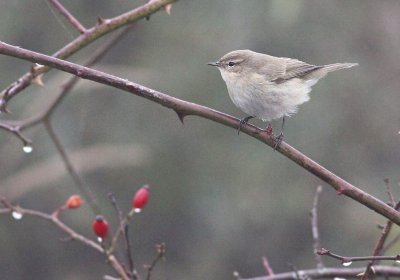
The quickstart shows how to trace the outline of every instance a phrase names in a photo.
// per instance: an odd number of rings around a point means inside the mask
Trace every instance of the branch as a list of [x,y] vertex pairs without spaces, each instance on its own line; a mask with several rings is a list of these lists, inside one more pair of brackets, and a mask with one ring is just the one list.
[[57,0],[49,0],[49,1],[67,20],[67,21],[81,33],[85,33],[86,29],[68,10]]
[[[164,7],[178,0],[153,0],[133,10],[110,19],[104,19],[98,22],[94,27],[87,29],[84,33],[52,55],[55,57],[65,59],[69,57],[92,42],[114,30],[147,17]],[[8,101],[24,89],[29,86],[32,80],[39,75],[49,71],[49,67],[38,66],[24,75],[10,85],[0,93],[0,112],[7,112],[7,105]]]
[[322,186],[318,186],[315,193],[312,210],[310,211],[311,221],[312,230],[313,244],[313,252],[314,252],[317,264],[317,268],[323,268],[324,266],[321,256],[317,253],[319,248],[321,248],[319,234],[317,209],[319,197],[322,191]]
[[323,255],[329,256],[336,259],[340,260],[342,264],[346,266],[351,265],[352,262],[364,261],[368,261],[372,260],[374,261],[381,260],[385,260],[400,261],[400,255],[390,256],[367,256],[353,257],[341,256],[337,254],[333,253],[328,250],[324,248],[323,248],[318,251],[318,254]]
[[[387,238],[388,237],[391,230],[393,224],[391,221],[387,221],[381,233],[381,235],[374,249],[373,256],[377,256],[381,254],[382,252],[383,247]],[[376,260],[371,260],[368,264],[362,277],[362,280],[368,280],[371,273],[373,273],[372,266],[375,264]],[[399,202],[393,207],[397,210],[398,210],[400,206],[400,202]],[[387,192],[391,194],[390,190]],[[393,200],[393,196],[389,196],[392,198]]]
[[[194,115],[208,119],[233,128],[237,129],[239,125],[238,119],[210,108],[176,98],[163,93],[143,86],[112,75],[76,64],[17,47],[4,43],[0,41],[0,53],[11,56],[38,63],[64,71],[83,78],[120,89],[150,100],[163,106],[174,110],[182,118],[188,115]],[[282,142],[276,149],[281,153],[331,186],[336,190],[338,194],[347,196],[357,201],[399,225],[400,225],[400,213],[380,200],[365,192],[334,174],[308,157],[286,143]],[[262,130],[252,125],[248,125],[243,128],[243,132],[274,148],[275,146],[275,138]]]
[[[337,278],[356,279],[360,279],[357,275],[363,272],[365,268],[325,268],[321,269],[298,270],[297,273],[302,277],[308,277],[312,279],[328,279]],[[239,280],[298,280],[295,272],[287,272],[285,273],[281,273],[270,276],[257,277],[253,278],[242,278]],[[383,277],[400,277],[400,268],[395,267],[391,266],[375,266],[375,275]]]
[[123,268],[119,260],[112,254],[110,254],[103,249],[102,246],[80,234],[62,222],[58,217],[59,211],[56,210],[53,214],[49,214],[42,212],[30,209],[23,208],[19,206],[15,206],[10,203],[6,198],[0,196],[0,202],[4,208],[0,208],[0,214],[5,214],[11,212],[18,212],[21,216],[26,215],[35,216],[51,222],[68,235],[69,239],[78,241],[103,254],[106,254],[108,261],[113,268],[119,275],[123,280],[128,280],[130,279]]

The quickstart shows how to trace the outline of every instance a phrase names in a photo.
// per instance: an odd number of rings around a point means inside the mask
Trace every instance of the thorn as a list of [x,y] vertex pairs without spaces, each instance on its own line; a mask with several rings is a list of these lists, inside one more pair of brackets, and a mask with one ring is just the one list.
[[317,253],[319,255],[325,255],[330,253],[330,251],[324,248],[322,248],[318,250]]
[[5,99],[4,98],[0,98],[0,113],[10,114],[11,113],[8,109],[7,107],[7,103]]
[[341,195],[345,193],[346,189],[341,187],[337,190],[337,195]]
[[273,129],[271,123],[268,123],[268,124],[265,130],[267,134],[267,135],[271,136],[273,132]]
[[105,20],[103,18],[99,17],[97,19],[97,25],[99,25],[103,24]]
[[39,74],[41,75],[38,75],[31,80],[31,83],[39,86],[44,86],[43,79],[42,81],[43,75],[44,74]]
[[171,14],[172,4],[168,4],[164,6],[164,9],[169,16]]
[[174,111],[177,113],[178,117],[182,124],[184,124],[184,118],[186,115],[186,114],[179,111]]

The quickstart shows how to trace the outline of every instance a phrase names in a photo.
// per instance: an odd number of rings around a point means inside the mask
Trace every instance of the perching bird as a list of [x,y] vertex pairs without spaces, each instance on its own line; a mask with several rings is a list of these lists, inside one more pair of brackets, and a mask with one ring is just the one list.
[[221,58],[217,62],[207,63],[210,65],[215,66],[220,70],[222,78],[226,83],[229,95],[234,104],[249,116],[241,119],[238,131],[252,118],[258,118],[264,121],[269,121],[283,117],[281,133],[277,137],[277,146],[283,138],[283,132],[285,117],[296,113],[298,106],[308,101],[311,88],[314,85],[329,72],[352,67],[357,65],[357,63],[338,63],[320,66],[313,65],[294,59],[282,57],[276,57],[247,50],[237,50],[228,53]]

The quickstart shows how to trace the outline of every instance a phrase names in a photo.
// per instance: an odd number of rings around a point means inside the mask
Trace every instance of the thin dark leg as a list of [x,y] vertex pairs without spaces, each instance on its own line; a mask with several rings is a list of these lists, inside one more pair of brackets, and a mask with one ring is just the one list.
[[238,129],[238,136],[240,132],[243,126],[244,127],[245,127],[247,123],[250,119],[255,118],[252,116],[248,116],[240,120],[239,126]]
[[282,123],[280,135],[279,133],[278,137],[277,135],[275,140],[276,142],[274,147],[275,151],[281,142],[282,142],[283,138],[284,127],[285,121],[285,117],[282,118]]

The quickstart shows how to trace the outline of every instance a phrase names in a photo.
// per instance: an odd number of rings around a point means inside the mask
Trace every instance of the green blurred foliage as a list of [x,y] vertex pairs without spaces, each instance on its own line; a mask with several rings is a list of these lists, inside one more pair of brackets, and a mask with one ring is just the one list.
[[[244,277],[264,275],[261,256],[267,256],[276,272],[287,271],[289,262],[301,269],[315,267],[309,215],[315,188],[319,183],[324,186],[319,213],[322,246],[344,255],[370,255],[380,233],[375,224],[384,222],[383,218],[351,200],[338,195],[329,187],[270,148],[234,130],[206,120],[189,116],[182,125],[173,111],[138,97],[83,80],[57,110],[53,119],[54,128],[69,154],[98,145],[111,146],[123,153],[132,152],[132,162],[122,163],[104,156],[100,150],[93,169],[80,165],[79,157],[74,161],[83,179],[95,194],[104,214],[115,228],[117,219],[106,193],[113,191],[121,207],[128,211],[133,193],[146,182],[151,186],[151,201],[143,213],[133,220],[131,230],[135,260],[140,272],[155,256],[154,244],[166,242],[167,260],[156,268],[153,279],[232,279],[232,273],[237,270]],[[383,200],[387,200],[383,178],[391,178],[394,194],[398,198],[399,134],[399,106],[400,2],[367,0],[287,1],[192,0],[176,2],[170,16],[161,11],[138,23],[127,37],[116,45],[96,68],[164,92],[182,99],[214,108],[241,118],[245,115],[233,106],[227,94],[225,86],[217,70],[206,65],[231,50],[246,48],[278,56],[293,57],[314,64],[326,64],[338,62],[359,62],[359,67],[330,74],[315,86],[310,101],[302,106],[297,114],[287,121],[285,140],[340,176]],[[59,242],[65,235],[52,225],[30,216],[15,222],[7,214],[0,217],[1,279],[100,279],[101,275],[112,272],[101,255],[76,242]],[[0,131],[0,193],[25,206],[49,212],[61,205],[77,189],[61,164],[55,169],[58,175],[48,181],[47,165],[61,160],[42,125],[26,131],[34,144],[34,153],[27,155],[22,153],[22,145],[13,135]],[[48,54],[55,52],[77,35],[56,11],[51,11],[46,1],[0,1],[0,33],[3,41]],[[0,116],[4,119],[21,119],[42,111],[58,91],[67,74],[52,70],[45,78],[46,87],[31,86],[10,102],[11,116]],[[112,17],[140,5],[145,1],[61,0],[85,26],[92,26],[98,17]],[[0,88],[4,88],[29,69],[30,63],[0,56]],[[93,217],[88,207],[62,214],[62,218],[80,233],[93,237],[90,226]],[[104,38],[71,57],[71,61],[82,63],[108,38]],[[22,175],[39,166],[45,166],[27,181]],[[339,265],[335,261],[323,259],[330,265]],[[139,149],[130,152],[130,145]]]

